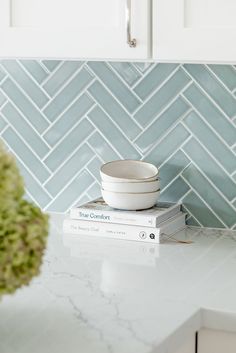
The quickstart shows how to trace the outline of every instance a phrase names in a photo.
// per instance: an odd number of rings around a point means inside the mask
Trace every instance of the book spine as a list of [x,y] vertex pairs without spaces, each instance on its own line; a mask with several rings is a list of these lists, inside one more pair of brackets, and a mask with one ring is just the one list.
[[140,215],[130,214],[125,212],[115,211],[108,211],[90,210],[83,208],[72,208],[70,211],[70,218],[73,219],[78,220],[98,222],[107,223],[114,223],[119,224],[134,225],[146,227],[156,227],[156,216],[149,215]]
[[144,227],[125,225],[114,224],[110,223],[85,221],[70,219],[65,219],[63,223],[63,229],[64,233],[74,234],[79,235],[84,235],[100,237],[106,237],[115,239],[119,239],[135,241],[139,241],[153,243],[159,243],[160,229],[156,228]]

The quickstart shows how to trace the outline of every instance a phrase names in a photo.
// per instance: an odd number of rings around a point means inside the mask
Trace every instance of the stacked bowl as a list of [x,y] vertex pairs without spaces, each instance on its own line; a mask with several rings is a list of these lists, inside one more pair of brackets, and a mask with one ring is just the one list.
[[160,193],[159,173],[157,167],[152,164],[146,162],[133,160],[117,160],[105,164],[100,168],[100,173],[102,181],[102,195],[104,200],[110,207],[125,210],[138,210],[152,208],[156,203]]

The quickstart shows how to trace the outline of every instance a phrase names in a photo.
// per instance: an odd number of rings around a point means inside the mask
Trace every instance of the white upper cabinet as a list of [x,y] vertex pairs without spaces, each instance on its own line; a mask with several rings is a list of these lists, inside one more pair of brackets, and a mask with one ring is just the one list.
[[[142,60],[150,58],[150,37],[151,25],[150,0],[0,0],[0,57],[19,57],[72,58],[84,59],[88,58],[97,59],[125,59],[129,60],[138,59]],[[136,38],[136,46],[132,47],[126,42]]]
[[236,0],[153,0],[153,56],[155,60],[165,61],[186,62],[211,62],[236,63]]

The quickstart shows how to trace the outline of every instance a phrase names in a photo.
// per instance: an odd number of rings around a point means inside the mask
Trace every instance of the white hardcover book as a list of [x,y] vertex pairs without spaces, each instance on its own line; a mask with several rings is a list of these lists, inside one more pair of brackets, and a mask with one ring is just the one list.
[[95,222],[79,220],[69,219],[65,219],[63,223],[63,229],[64,233],[87,236],[106,237],[116,239],[122,239],[134,241],[138,241],[154,243],[160,243],[160,234],[170,235],[184,228],[185,226],[185,220],[186,214],[179,212],[180,213],[173,217],[171,219],[161,223],[159,228],[150,227],[146,227],[127,225],[109,223],[99,222]]
[[134,241],[142,241],[159,243],[159,239],[160,229],[156,228],[144,227],[128,225],[117,224],[100,222],[95,222],[80,220],[69,219],[65,219],[63,223],[63,229],[64,233],[102,237],[106,237],[118,239],[124,239]]
[[74,219],[91,221],[96,222],[112,223],[132,225],[138,225],[146,227],[156,227],[162,222],[176,215],[181,210],[181,205],[179,204],[164,202],[159,203],[155,206],[150,209],[137,211],[130,211],[116,210],[110,207],[106,204],[102,198],[89,202],[84,205],[72,208],[70,211],[70,218]]

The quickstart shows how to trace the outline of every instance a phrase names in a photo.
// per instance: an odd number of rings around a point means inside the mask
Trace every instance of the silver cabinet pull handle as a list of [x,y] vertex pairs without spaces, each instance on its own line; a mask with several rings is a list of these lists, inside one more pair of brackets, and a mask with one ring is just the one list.
[[137,42],[135,38],[132,38],[131,33],[131,0],[126,0],[126,21],[127,39],[127,45],[128,43],[129,47],[134,48],[136,47]]

